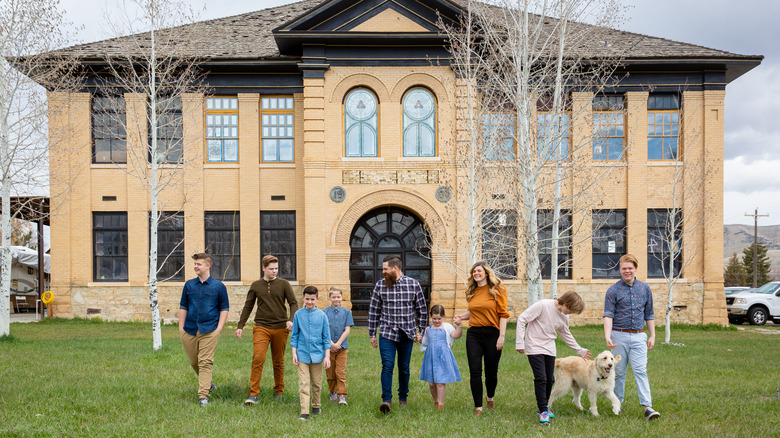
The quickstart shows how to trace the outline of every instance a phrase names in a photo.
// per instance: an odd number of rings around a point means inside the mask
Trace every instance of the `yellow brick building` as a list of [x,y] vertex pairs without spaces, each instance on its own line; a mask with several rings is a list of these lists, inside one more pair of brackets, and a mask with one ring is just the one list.
[[[176,318],[183,280],[192,276],[188,255],[206,250],[216,255],[215,275],[224,279],[231,297],[231,320],[237,320],[248,286],[261,275],[260,259],[269,252],[280,256],[282,273],[300,290],[304,284],[341,287],[357,318],[365,314],[372,283],[380,278],[382,256],[393,253],[404,254],[405,272],[421,281],[431,302],[452,310],[466,307],[462,284],[451,265],[468,270],[447,203],[457,201],[459,193],[441,189],[449,184],[447,149],[457,141],[459,80],[447,63],[435,11],[456,21],[460,8],[447,1],[346,2],[308,1],[203,23],[201,48],[211,94],[189,93],[181,99],[183,164],[166,166],[163,172],[180,172],[182,177],[160,197],[174,217],[161,228],[160,254],[171,254],[161,272],[173,279],[160,283],[159,303],[163,319]],[[675,291],[673,322],[727,324],[722,278],[723,117],[726,84],[760,63],[761,57],[740,55],[616,30],[613,38],[632,47],[623,62],[629,76],[611,91],[622,104],[616,181],[609,197],[595,202],[621,238],[595,244],[590,240],[574,242],[567,257],[572,259],[559,282],[559,290],[574,290],[585,296],[587,308],[579,323],[600,323],[604,292],[616,279],[608,265],[621,253],[630,252],[640,259],[639,278],[647,279],[650,210],[667,208],[663,195],[682,160],[656,155],[651,119],[661,113],[658,126],[673,124],[675,141],[686,146],[686,156],[707,164],[708,171],[697,196],[707,204],[684,207],[684,218],[702,218],[703,228],[685,244],[696,252]],[[51,172],[70,172],[68,187],[52,187],[52,193],[67,193],[52,201],[52,288],[57,297],[53,313],[64,317],[97,315],[110,320],[148,320],[149,197],[127,157],[137,143],[128,131],[120,144],[104,132],[110,123],[99,118],[98,108],[120,111],[128,122],[145,118],[143,98],[130,92],[111,104],[101,101],[100,85],[76,93],[50,93],[51,130],[68,129],[68,144],[58,144]],[[572,129],[572,143],[590,136],[597,116],[593,92],[573,92],[572,104],[588,124]],[[509,284],[511,312],[516,317],[527,305],[521,260]],[[116,39],[66,49],[94,64],[111,55]],[[649,278],[655,294],[657,319],[662,319],[666,302],[665,279]],[[427,232],[442,244],[433,251],[419,251]],[[586,165],[599,168],[604,150],[597,150]],[[680,103],[686,109],[684,125],[680,119]],[[419,106],[404,104],[414,98]]]

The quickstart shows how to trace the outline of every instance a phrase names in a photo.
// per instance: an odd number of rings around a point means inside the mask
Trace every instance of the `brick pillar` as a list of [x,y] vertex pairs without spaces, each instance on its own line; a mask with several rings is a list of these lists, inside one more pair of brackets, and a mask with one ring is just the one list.
[[704,91],[704,115],[703,119],[704,153],[704,168],[707,173],[704,183],[704,228],[703,239],[704,289],[702,309],[702,324],[715,323],[723,325],[728,324],[723,287],[723,177],[724,143],[724,107],[725,91],[721,90]]
[[140,179],[142,175],[150,175],[150,170],[148,162],[148,141],[147,113],[146,96],[141,94],[125,94],[126,107],[127,143],[127,156],[126,191],[128,227],[128,279],[131,285],[142,286],[148,281],[149,257],[149,188],[148,184]]
[[[304,72],[303,115],[303,163],[304,197],[304,211],[298,213],[298,218],[303,218],[303,222],[296,227],[304,233],[300,253],[306,254],[310,257],[323,257],[326,253],[326,238],[329,232],[326,222],[322,218],[326,203],[330,202],[325,177],[325,83],[324,75],[317,72]],[[309,284],[324,285],[326,281],[325,268],[325,263],[306,263],[303,269],[299,269],[299,281]]]
[[[574,92],[572,96],[571,142],[572,146],[572,168],[577,169],[572,176],[571,186],[575,192],[582,190],[589,180],[588,173],[583,170],[591,166],[592,160],[592,138],[593,134],[592,121],[592,102],[594,93],[588,92]],[[592,223],[589,212],[594,201],[581,196],[576,199],[572,209],[573,238],[572,259],[572,280],[590,280],[592,276],[592,248],[591,239],[583,239],[577,236],[589,235],[592,231]]]
[[243,281],[252,281],[261,275],[260,248],[260,171],[259,167],[260,159],[260,130],[259,110],[260,98],[259,94],[238,94],[239,104],[239,136],[243,142],[239,144],[239,196],[241,228],[241,276]]
[[647,278],[647,183],[647,101],[649,93],[645,92],[626,92],[627,116],[628,120],[627,127],[628,137],[626,186],[627,190],[627,252],[635,255],[639,263],[637,278]]
[[205,192],[203,167],[204,161],[205,140],[204,136],[205,130],[203,113],[204,103],[204,96],[200,94],[186,94],[182,96],[183,111],[183,126],[185,134],[183,148],[183,152],[187,170],[182,180],[187,192],[186,198],[183,208],[185,223],[184,251],[185,255],[185,278],[194,277],[191,256],[196,253],[203,252],[205,248],[204,213],[204,196]]

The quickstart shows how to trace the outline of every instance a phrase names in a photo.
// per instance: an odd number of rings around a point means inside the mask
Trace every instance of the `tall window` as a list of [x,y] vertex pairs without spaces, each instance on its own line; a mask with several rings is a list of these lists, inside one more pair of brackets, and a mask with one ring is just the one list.
[[[157,122],[157,146],[156,151],[150,151],[150,157],[154,156],[158,163],[177,164],[182,162],[183,142],[183,129],[182,106],[181,99],[177,96],[172,98],[158,98],[156,102]],[[150,147],[152,146],[151,141],[151,132],[150,130],[149,143]]]
[[158,222],[157,249],[157,277],[159,281],[176,280],[184,280],[185,276],[184,263],[185,265],[184,250],[184,214],[181,212],[160,212],[160,217]]
[[514,127],[514,115],[509,113],[492,113],[483,115],[483,152],[485,160],[494,161],[506,161],[513,160],[515,156]]
[[126,140],[126,112],[125,101],[123,97],[95,96],[92,100],[92,107],[91,111],[92,123],[93,151],[93,163],[127,163]]
[[128,245],[127,212],[93,212],[93,278],[95,282],[106,281],[128,281]]
[[207,162],[238,162],[238,99],[229,97],[214,97],[206,99],[206,126],[207,148]]
[[515,213],[510,210],[484,210],[482,216],[482,257],[496,272],[502,279],[512,279],[517,278],[517,219]]
[[548,112],[537,113],[537,146],[539,159],[546,161],[563,161],[567,159],[569,148],[569,113],[563,113],[556,114]]
[[[664,209],[650,209],[647,213],[647,221],[648,225],[647,236],[648,258],[647,256],[648,277],[655,278],[665,278],[678,276],[682,267],[681,237],[682,233],[682,212],[678,210],[673,217],[670,210]],[[673,259],[673,270],[668,269],[671,256]]]
[[677,160],[679,152],[678,148],[679,138],[679,96],[671,94],[661,94],[657,95],[650,95],[648,99],[648,160]]
[[593,102],[593,160],[622,160],[625,142],[624,129],[624,100],[622,96],[595,96]]
[[261,121],[262,143],[262,162],[294,162],[294,106],[292,97],[262,97],[261,102]]
[[592,278],[615,278],[620,276],[619,269],[619,258],[626,253],[626,210],[594,210],[592,214],[593,231],[592,246]]
[[553,238],[552,234],[554,222],[553,217],[553,210],[539,210],[537,215],[538,219],[538,231],[541,272],[543,278],[547,279],[551,278],[552,266],[552,255],[554,248],[557,248],[558,257],[557,264],[557,271],[558,278],[567,279],[572,279],[572,264],[571,213],[567,210],[562,210],[560,214],[558,225],[559,233],[557,242],[552,240]]
[[403,146],[404,156],[411,157],[431,157],[436,155],[436,133],[435,129],[436,109],[436,103],[433,95],[428,90],[421,88],[415,88],[408,92],[403,100]]
[[212,256],[213,262],[210,273],[213,277],[223,281],[237,281],[241,279],[240,266],[240,227],[239,212],[206,212],[204,217],[205,221],[205,236],[206,252]]
[[261,251],[261,258],[270,254],[276,256],[279,260],[279,276],[288,280],[296,280],[296,228],[295,211],[266,211],[260,213]]
[[350,157],[378,157],[378,120],[377,116],[378,104],[375,95],[367,89],[358,88],[350,92],[345,99],[345,156]]

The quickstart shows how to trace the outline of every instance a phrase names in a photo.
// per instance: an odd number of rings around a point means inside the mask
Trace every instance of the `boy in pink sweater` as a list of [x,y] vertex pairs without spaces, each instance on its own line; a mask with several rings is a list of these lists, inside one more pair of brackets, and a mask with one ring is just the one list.
[[591,356],[590,351],[579,346],[569,330],[569,313],[580,314],[584,309],[584,300],[575,292],[569,291],[557,299],[548,299],[538,301],[525,310],[518,318],[516,333],[516,349],[519,353],[523,353],[527,356],[534,375],[534,384],[538,410],[540,417],[540,423],[547,426],[552,415],[549,411],[548,401],[554,382],[554,371],[556,355],[555,339],[559,333],[565,343],[576,351],[578,355],[588,360]]

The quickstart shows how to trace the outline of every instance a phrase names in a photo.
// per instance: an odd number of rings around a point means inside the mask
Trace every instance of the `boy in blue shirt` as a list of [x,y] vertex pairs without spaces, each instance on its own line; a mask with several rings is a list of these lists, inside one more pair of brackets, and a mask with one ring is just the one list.
[[293,362],[298,368],[300,402],[301,410],[300,420],[307,420],[309,416],[309,405],[311,400],[311,411],[313,415],[319,415],[321,407],[321,397],[323,364],[326,369],[330,367],[330,331],[327,317],[324,312],[316,307],[318,299],[318,289],[313,286],[307,286],[303,291],[304,308],[298,310],[294,316],[290,342],[292,352]]
[[342,293],[340,289],[331,286],[329,293],[329,297],[332,305],[324,309],[330,325],[331,345],[331,358],[332,366],[326,371],[330,395],[329,401],[334,402],[338,401],[340,405],[347,405],[346,366],[347,361],[348,345],[347,339],[350,333],[351,328],[354,324],[351,311],[341,306],[342,298]]

